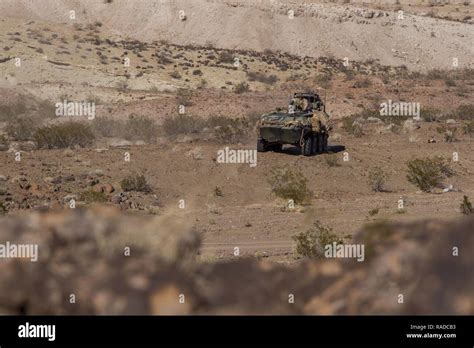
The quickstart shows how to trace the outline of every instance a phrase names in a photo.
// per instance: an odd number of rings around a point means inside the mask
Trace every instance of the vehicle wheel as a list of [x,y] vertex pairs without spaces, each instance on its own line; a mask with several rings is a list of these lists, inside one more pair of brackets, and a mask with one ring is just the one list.
[[312,153],[312,151],[313,137],[310,136],[306,138],[302,147],[302,154],[305,156],[310,156]]
[[282,149],[282,144],[274,144],[270,146],[269,145],[269,150],[277,152],[280,152]]
[[260,138],[257,141],[257,152],[266,152],[268,150],[268,146],[265,140],[264,140]]
[[323,149],[324,143],[324,135],[321,133],[320,133],[317,135],[318,139],[318,153],[323,153],[324,151],[324,147]]
[[323,149],[323,152],[327,152],[328,148],[328,139],[329,135],[326,133],[324,133]]
[[312,155],[316,155],[318,152],[318,138],[316,134],[313,134],[312,137]]

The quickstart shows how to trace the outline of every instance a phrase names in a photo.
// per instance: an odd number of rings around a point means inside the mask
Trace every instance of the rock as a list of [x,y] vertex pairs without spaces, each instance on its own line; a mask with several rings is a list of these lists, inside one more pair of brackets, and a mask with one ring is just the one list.
[[129,198],[127,194],[123,192],[121,192],[113,196],[111,201],[116,204],[119,204],[128,200]]
[[330,133],[329,138],[330,136],[330,140],[335,141],[340,141],[342,138],[341,134],[337,133]]
[[109,150],[106,148],[98,148],[94,150],[98,153],[103,153]]
[[97,185],[93,186],[92,190],[95,192],[99,192],[109,194],[115,191],[114,187],[110,184],[99,184],[101,185]]
[[27,182],[27,179],[25,175],[19,175],[11,179],[11,183],[13,184],[21,182]]
[[132,146],[133,144],[132,142],[125,140],[114,140],[110,145],[110,147],[117,148],[128,148]]
[[68,148],[63,151],[63,155],[67,157],[73,157],[75,152],[72,149]]
[[24,190],[27,190],[31,188],[31,184],[27,181],[20,181],[19,183],[19,187]]
[[369,19],[374,17],[374,12],[372,11],[365,11],[365,13],[363,13],[363,17],[366,18],[368,18]]
[[75,195],[69,194],[71,195],[65,195],[67,196],[63,197],[63,203],[67,203],[71,201],[72,200],[78,201],[77,200],[77,196]]
[[37,149],[37,144],[33,141],[27,141],[25,142],[21,142],[19,145],[20,150],[25,151],[32,151]]
[[[290,268],[274,263],[247,258],[233,258],[227,262],[205,263],[195,261],[200,247],[200,235],[185,218],[168,213],[162,216],[132,216],[108,207],[92,207],[88,209],[67,209],[55,212],[34,213],[3,217],[0,245],[8,241],[13,244],[28,240],[40,246],[37,262],[6,260],[0,264],[0,308],[8,308],[12,314],[43,315],[82,315],[217,314],[358,315],[394,315],[474,315],[474,279],[472,275],[472,254],[461,250],[470,250],[474,245],[474,216],[453,222],[425,221],[406,223],[379,223],[354,234],[354,243],[365,245],[365,260],[359,263],[354,259],[307,259]],[[288,298],[288,283],[293,293],[298,294],[298,305],[286,303],[281,299]],[[63,294],[70,294],[72,289],[79,300],[72,307]],[[447,247],[463,246],[455,258],[451,251],[446,252]],[[405,300],[401,305],[396,299],[402,289]],[[185,294],[185,305],[178,302],[179,294]],[[253,286],[238,286],[251,282]]]
[[411,133],[418,129],[422,128],[421,127],[420,125],[411,119],[407,119],[409,120],[404,121],[403,125],[403,129],[405,133]]
[[0,186],[0,195],[7,195],[8,191],[7,187]]
[[7,181],[7,177],[3,175],[0,175],[0,182],[6,182]]
[[54,180],[56,180],[52,177],[51,177],[47,176],[49,177],[45,177],[44,176],[43,181],[50,184],[54,183]]
[[0,143],[0,151],[5,151],[9,150],[9,148],[7,144]]
[[176,138],[176,142],[179,143],[188,143],[192,142],[193,138],[191,136],[187,135],[180,135]]
[[380,118],[374,117],[368,117],[366,121],[370,123],[381,123],[383,122]]
[[89,173],[90,176],[94,176],[103,177],[105,174],[103,170],[101,169],[96,169],[90,172]]
[[195,147],[184,154],[188,157],[191,157],[196,160],[200,160],[203,159],[203,156],[201,147]]
[[135,145],[138,146],[142,146],[146,145],[146,142],[142,140],[139,140],[135,142]]
[[452,119],[447,119],[446,122],[448,124],[456,124],[457,123],[456,120]]

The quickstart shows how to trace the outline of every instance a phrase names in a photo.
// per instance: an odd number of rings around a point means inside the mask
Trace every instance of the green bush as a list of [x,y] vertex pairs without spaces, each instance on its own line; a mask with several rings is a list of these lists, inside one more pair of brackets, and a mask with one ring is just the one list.
[[123,179],[120,184],[123,190],[127,192],[132,191],[143,192],[148,193],[152,191],[144,175],[132,174]]
[[312,193],[307,187],[307,180],[299,170],[291,168],[287,166],[273,169],[268,180],[270,184],[273,193],[278,197],[285,199],[291,199],[298,204],[304,203],[311,197]]
[[64,148],[76,146],[85,147],[90,145],[94,142],[95,138],[94,134],[89,126],[79,122],[67,122],[60,124],[42,127],[35,131],[34,138],[37,143],[39,148],[53,149],[54,148]]
[[415,159],[407,162],[408,169],[407,176],[408,181],[425,192],[430,192],[434,188],[440,186],[444,178],[453,175],[453,172],[447,163],[441,157],[434,157],[432,158]]
[[333,233],[331,228],[323,226],[319,221],[316,221],[311,228],[306,231],[295,234],[292,238],[296,243],[296,253],[302,257],[315,258],[323,258],[325,251],[324,249],[326,245],[331,245],[335,242],[337,244],[344,244],[344,239]]

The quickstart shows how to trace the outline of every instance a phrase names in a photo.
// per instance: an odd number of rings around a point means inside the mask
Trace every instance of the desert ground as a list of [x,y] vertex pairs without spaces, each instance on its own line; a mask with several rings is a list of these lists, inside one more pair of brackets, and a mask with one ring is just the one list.
[[[25,299],[33,295],[26,290],[18,294],[16,306],[0,305],[0,313],[141,313],[168,314],[211,313],[303,313],[307,314],[422,313],[474,314],[472,281],[462,293],[450,286],[455,302],[427,296],[425,302],[412,299],[402,308],[386,302],[387,296],[427,291],[414,270],[431,271],[444,282],[450,277],[433,266],[442,243],[465,236],[472,225],[464,199],[474,199],[474,98],[473,5],[468,1],[224,1],[112,0],[108,1],[2,0],[0,24],[0,166],[0,241],[31,235],[50,251],[47,268],[65,258],[79,252],[72,248],[55,249],[62,237],[66,246],[85,230],[98,231],[109,224],[137,244],[144,228],[164,244],[149,243],[146,255],[167,265],[162,272],[150,270],[143,260],[132,266],[150,273],[139,276],[127,269],[123,275],[133,289],[147,289],[150,303],[121,305],[114,296],[136,296],[136,292],[110,293],[90,305],[71,310],[60,305],[58,298],[24,308]],[[217,159],[220,149],[256,150],[258,116],[280,108],[285,110],[293,92],[317,91],[323,99],[332,124],[328,152],[305,158],[297,147],[286,145],[281,152],[258,153],[256,167],[245,163],[220,163]],[[346,242],[361,240],[377,225],[382,232],[392,224],[400,237],[380,238],[379,267],[374,261],[364,268],[352,260],[341,261],[313,260],[297,252],[297,235],[312,228],[317,221]],[[259,297],[266,293],[264,278],[284,295],[287,284],[296,283],[305,302],[292,309],[273,301],[255,308],[256,293],[237,294],[235,302],[225,296],[224,280],[233,271],[249,282],[259,277]],[[408,179],[410,161],[437,157],[443,164],[442,177],[426,191]],[[289,198],[276,194],[274,176],[280,168],[303,178],[305,199],[289,206]],[[379,116],[380,105],[389,101],[419,104],[420,118]],[[95,103],[95,116],[57,116],[56,103],[65,101]],[[165,278],[170,266],[182,261],[187,265],[178,267],[184,278],[174,277],[156,293],[152,291],[153,271]],[[383,274],[386,288],[369,300],[361,289],[341,305],[344,290],[359,286],[374,290],[380,285],[373,274]],[[70,144],[55,142],[51,129],[68,126],[85,128]],[[466,239],[456,282],[472,271],[472,237]],[[69,292],[59,284],[62,276],[71,277],[88,268],[81,264],[76,270],[66,269],[49,274],[60,297]],[[192,306],[169,305],[184,283],[195,296]],[[18,274],[3,272],[7,284],[28,275],[32,271],[22,267]],[[104,271],[94,265],[89,278],[84,276],[73,284],[78,287]],[[374,188],[373,170],[383,173],[383,185]],[[109,268],[110,254],[99,248],[98,257]],[[130,188],[126,181],[139,178],[144,181]],[[188,280],[190,269],[204,278]],[[80,294],[94,297],[91,285]],[[184,249],[194,255],[191,268]],[[36,284],[22,279],[26,289]],[[12,260],[0,267],[16,267]],[[173,242],[175,233],[185,241]],[[363,282],[364,277],[374,280],[368,285]]]

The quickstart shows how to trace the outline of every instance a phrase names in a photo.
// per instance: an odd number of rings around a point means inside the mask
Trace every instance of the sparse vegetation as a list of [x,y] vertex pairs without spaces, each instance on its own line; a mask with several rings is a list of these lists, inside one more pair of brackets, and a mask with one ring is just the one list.
[[35,131],[34,138],[39,148],[53,149],[54,148],[64,148],[77,146],[84,147],[91,145],[94,142],[95,138],[94,134],[89,126],[79,122],[66,122],[60,124],[42,127]]
[[88,203],[102,203],[107,201],[107,197],[105,193],[98,191],[88,190],[83,192],[82,192],[79,197],[80,201],[82,201]]
[[466,134],[472,137],[474,136],[474,120],[470,120],[472,121],[468,121],[465,125],[464,123],[463,129],[465,135]]
[[376,192],[381,192],[385,190],[385,184],[387,179],[387,175],[383,170],[383,169],[377,166],[374,166],[369,172],[369,184],[372,190]]
[[474,211],[472,205],[468,197],[469,196],[464,195],[463,198],[463,199],[460,205],[460,210],[462,214],[469,215],[474,213]]
[[216,186],[214,190],[214,195],[217,197],[222,197],[223,195],[221,188],[218,186]]
[[366,259],[371,258],[375,254],[377,246],[382,245],[382,243],[386,242],[394,232],[394,228],[392,224],[388,221],[384,220],[379,220],[365,225],[362,230],[363,230],[363,243],[365,246],[365,255]]
[[109,117],[96,117],[93,122],[92,126],[95,133],[100,136],[105,137],[109,137],[120,136],[123,125],[121,122]]
[[450,143],[457,141],[456,135],[457,129],[456,127],[448,127],[444,125],[437,127],[437,131],[438,133],[443,135],[445,140],[445,142]]
[[120,182],[120,184],[123,190],[127,192],[134,191],[139,192],[143,192],[148,193],[152,191],[144,175],[135,174],[131,174],[125,178]]
[[288,166],[273,168],[268,180],[271,186],[272,191],[276,196],[287,200],[291,199],[298,204],[306,203],[310,199],[312,192],[307,187],[307,180],[304,176],[298,169],[294,169]]
[[357,137],[361,137],[364,133],[363,132],[363,128],[361,123],[353,117],[347,117],[343,119],[343,129],[348,133]]
[[407,177],[408,181],[425,192],[429,192],[433,189],[440,186],[444,178],[453,175],[453,172],[450,167],[442,157],[434,157],[432,158],[415,159],[407,162],[408,170]]
[[27,110],[26,102],[22,100],[13,104],[7,105],[0,105],[0,122],[10,121],[13,118],[26,112]]
[[249,82],[250,81],[257,81],[262,83],[271,85],[275,84],[278,80],[277,76],[275,75],[267,75],[263,73],[259,72],[248,72],[247,74]]
[[8,211],[7,207],[6,206],[3,202],[0,202],[0,215],[5,215]]
[[354,83],[353,87],[356,88],[367,88],[371,86],[372,84],[371,80],[368,78],[361,78],[363,79],[359,79]]
[[193,95],[193,94],[192,90],[188,89],[181,88],[177,90],[176,99],[178,106],[186,106],[184,107],[191,106],[192,104],[191,99]]
[[379,209],[378,208],[374,208],[374,209],[369,210],[369,212],[368,212],[370,216],[374,216],[378,214],[379,213]]
[[333,243],[340,244],[344,244],[344,239],[335,234],[330,227],[324,227],[318,220],[307,231],[301,232],[291,238],[296,241],[296,253],[300,256],[310,258],[323,258],[325,250],[324,249],[326,245],[332,245]]
[[218,60],[219,63],[231,64],[234,63],[234,57],[232,53],[225,51],[223,51],[219,53]]
[[128,81],[126,80],[121,80],[116,83],[116,85],[118,90],[122,92],[123,92],[127,91],[129,87],[128,85]]
[[328,167],[335,167],[340,166],[337,155],[333,154],[328,154],[330,155],[325,156],[325,160]]
[[168,136],[172,136],[181,134],[185,134],[198,133],[202,131],[205,126],[205,122],[201,119],[196,117],[184,114],[179,114],[170,118],[166,118],[163,123],[163,130]]
[[327,74],[318,74],[314,79],[315,83],[325,89],[329,88],[331,84],[331,79],[332,79],[331,75],[326,73]]
[[234,91],[236,94],[240,94],[244,93],[249,92],[250,89],[248,84],[245,82],[241,82],[234,87]]
[[151,142],[156,139],[158,132],[158,128],[153,120],[146,117],[142,116],[131,115],[126,121],[123,129],[124,131],[123,137],[128,140],[143,140],[147,142]]
[[13,139],[23,141],[32,139],[35,132],[37,128],[37,121],[30,117],[22,116],[24,117],[18,117],[14,120],[12,120],[7,124],[6,129],[7,134]]

